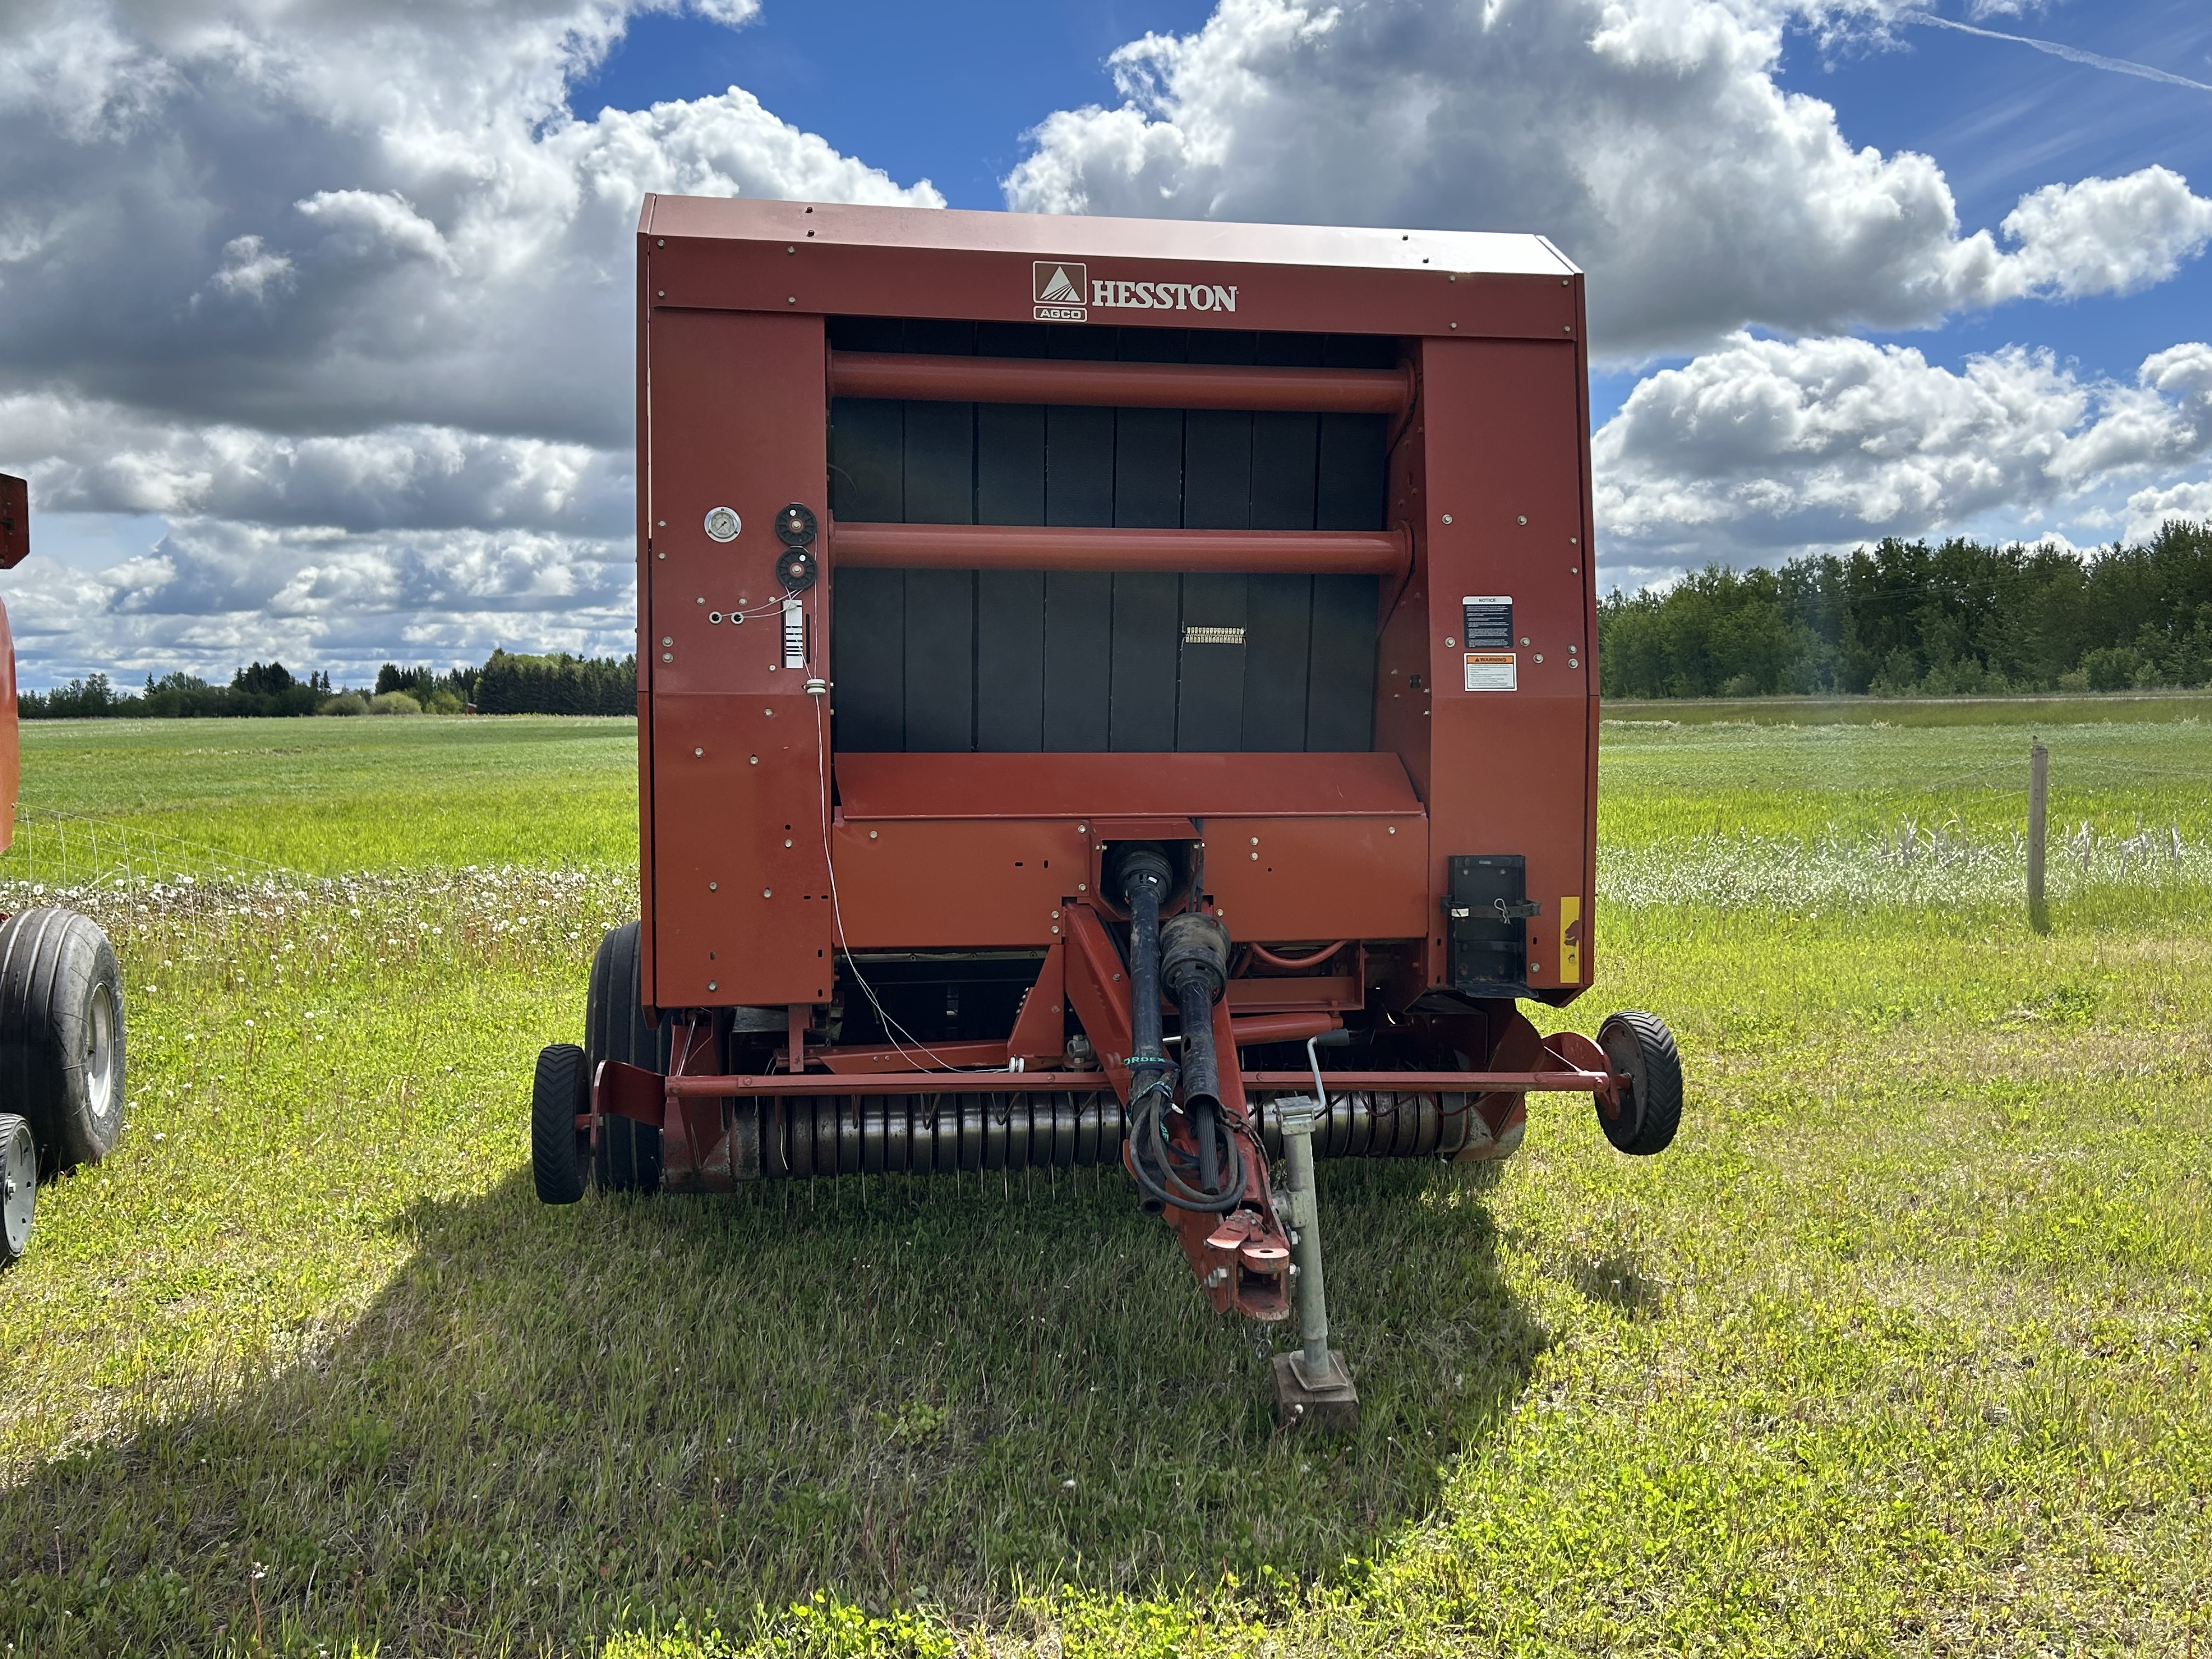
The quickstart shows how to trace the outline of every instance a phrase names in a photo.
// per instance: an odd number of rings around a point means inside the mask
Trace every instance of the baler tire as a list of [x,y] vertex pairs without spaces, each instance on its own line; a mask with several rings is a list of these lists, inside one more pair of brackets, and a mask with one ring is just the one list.
[[[599,1062],[611,1059],[665,1075],[668,1064],[668,1026],[655,1029],[645,1024],[641,998],[641,923],[632,921],[607,933],[596,951],[587,991],[586,1052],[587,1077],[595,1076]],[[611,1115],[601,1122],[596,1173],[602,1191],[656,1192],[661,1181],[661,1133],[658,1127]]]
[[63,908],[46,907],[19,912],[0,925],[0,1096],[27,1119],[47,1176],[97,1161],[112,1150],[123,1129],[126,1094],[126,1051],[122,983],[113,949],[103,930],[88,917]]
[[575,1044],[550,1044],[542,1049],[537,1061],[532,1099],[532,1165],[536,1192],[541,1201],[551,1205],[574,1204],[584,1196],[590,1159],[589,1133],[577,1131],[576,1117],[588,1107],[588,1077],[584,1050]]
[[1621,1092],[1619,1109],[1610,1119],[1599,1110],[1600,1123],[1609,1141],[1617,1150],[1632,1156],[1650,1156],[1663,1151],[1676,1136],[1683,1107],[1683,1081],[1679,1050],[1667,1026],[1656,1016],[1632,1009],[1612,1014],[1601,1024],[1597,1038],[1615,1074],[1626,1074],[1632,1081]]
[[38,1151],[31,1127],[26,1119],[15,1114],[0,1114],[0,1267],[12,1266],[26,1251],[33,1223],[38,1183]]

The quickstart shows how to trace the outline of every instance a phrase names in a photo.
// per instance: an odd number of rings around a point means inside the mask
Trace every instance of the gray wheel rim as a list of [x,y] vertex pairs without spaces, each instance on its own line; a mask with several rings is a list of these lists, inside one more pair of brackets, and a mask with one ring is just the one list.
[[30,1234],[36,1197],[36,1148],[27,1124],[18,1119],[0,1139],[0,1230],[4,1230],[6,1254],[11,1258],[21,1255]]
[[95,1121],[104,1124],[111,1120],[116,1108],[116,1013],[112,990],[105,982],[94,986],[87,1023],[87,1050],[83,1064],[88,1112]]

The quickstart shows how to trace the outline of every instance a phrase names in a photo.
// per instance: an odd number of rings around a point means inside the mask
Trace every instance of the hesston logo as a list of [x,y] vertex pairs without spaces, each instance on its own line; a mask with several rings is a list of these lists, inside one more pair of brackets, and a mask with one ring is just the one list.
[[1237,307],[1238,287],[1231,285],[1110,278],[1090,279],[1086,263],[1070,261],[1036,261],[1033,266],[1033,295],[1036,320],[1086,322],[1089,308],[1170,309],[1234,313]]

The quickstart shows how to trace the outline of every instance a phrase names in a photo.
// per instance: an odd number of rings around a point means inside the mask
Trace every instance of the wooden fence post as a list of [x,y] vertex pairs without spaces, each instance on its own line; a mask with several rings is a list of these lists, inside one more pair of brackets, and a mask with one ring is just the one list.
[[2029,917],[2032,928],[2038,933],[2049,933],[2050,926],[2045,891],[2048,776],[2048,750],[2037,739],[2032,741],[2028,802],[2027,858],[2027,884]]

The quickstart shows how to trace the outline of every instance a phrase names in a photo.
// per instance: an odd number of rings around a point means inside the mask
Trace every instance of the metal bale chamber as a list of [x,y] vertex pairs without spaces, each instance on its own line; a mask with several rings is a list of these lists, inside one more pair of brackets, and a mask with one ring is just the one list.
[[[1310,1156],[1494,1158],[1519,1144],[1530,1092],[1587,1092],[1616,1145],[1656,1151],[1680,1109],[1672,1043],[1648,1015],[1542,1036],[1521,1005],[1564,1006],[1592,983],[1596,708],[1582,276],[1540,237],[1140,222],[650,197],[638,234],[641,916],[601,947],[586,1044],[540,1062],[540,1192],[559,1200],[601,1185],[716,1189],[763,1176],[1118,1165],[1172,1228],[1213,1306],[1273,1320],[1321,1281]],[[1314,1410],[1350,1397],[1300,1298],[1309,1351],[1278,1398]]]

